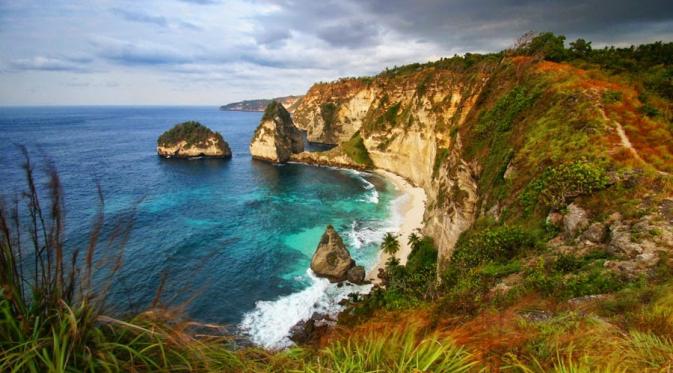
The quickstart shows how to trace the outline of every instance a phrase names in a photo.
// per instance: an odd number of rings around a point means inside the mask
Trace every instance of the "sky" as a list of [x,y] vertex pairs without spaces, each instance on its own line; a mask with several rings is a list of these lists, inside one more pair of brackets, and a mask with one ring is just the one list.
[[571,40],[581,37],[592,41],[594,46],[617,45],[623,46],[660,40],[673,42],[673,1],[639,0],[554,1],[502,0],[415,0],[284,0],[272,1],[250,0],[146,0],[140,1],[84,0],[0,0],[0,105],[218,105],[240,100],[302,94],[315,82],[332,80],[345,76],[372,75],[395,65],[433,60],[467,52],[491,52],[510,47],[518,37],[528,31],[550,31],[563,34]]

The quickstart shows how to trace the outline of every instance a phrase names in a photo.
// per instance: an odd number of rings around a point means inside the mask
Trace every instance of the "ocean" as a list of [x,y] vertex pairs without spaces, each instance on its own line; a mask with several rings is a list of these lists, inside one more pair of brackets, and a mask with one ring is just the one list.
[[[336,312],[339,308],[338,301],[354,291],[367,291],[369,287],[337,286],[312,275],[308,269],[311,257],[326,226],[331,223],[341,235],[357,262],[370,269],[378,256],[377,247],[385,232],[396,228],[395,201],[400,198],[393,185],[375,174],[294,164],[274,165],[251,159],[248,149],[250,139],[261,117],[261,113],[225,112],[212,107],[0,107],[0,167],[1,193],[8,200],[26,189],[19,144],[27,146],[39,172],[48,161],[55,164],[62,180],[65,195],[67,247],[85,247],[97,205],[96,183],[100,183],[105,197],[105,214],[111,218],[137,205],[134,226],[124,253],[124,267],[115,277],[108,301],[112,312],[122,315],[143,310],[149,306],[164,275],[166,280],[161,299],[162,304],[175,307],[184,306],[186,317],[196,321],[227,325],[230,330],[264,347],[279,348],[289,345],[288,332],[291,326],[315,312]],[[233,150],[232,160],[208,159],[180,160],[159,158],[155,151],[157,137],[176,123],[193,119],[221,133]],[[103,257],[110,248],[99,244],[99,256]]]

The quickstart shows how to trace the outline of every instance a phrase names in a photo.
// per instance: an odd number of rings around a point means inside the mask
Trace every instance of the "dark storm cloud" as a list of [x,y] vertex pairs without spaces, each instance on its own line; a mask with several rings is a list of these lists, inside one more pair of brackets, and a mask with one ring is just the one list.
[[384,0],[321,2],[301,1],[276,1],[282,11],[259,17],[260,22],[270,29],[295,30],[321,39],[333,46],[350,48],[365,47],[381,44],[385,42],[380,36],[382,30],[392,31],[413,40],[433,42],[448,49],[465,51],[476,50],[497,50],[508,46],[520,35],[528,31],[549,31],[566,34],[570,37],[584,37],[599,43],[629,42],[655,37],[659,34],[673,34],[673,2],[657,0],[631,1],[627,0],[569,1],[493,0],[478,1],[462,0],[453,1],[431,0]]
[[374,20],[369,19],[369,15],[361,12],[360,5],[356,2],[327,0],[323,1],[298,1],[289,0],[272,2],[281,7],[278,11],[256,17],[258,29],[254,36],[259,44],[268,44],[268,39],[277,44],[290,38],[292,31],[320,39],[333,47],[357,48],[375,45],[379,42],[379,29]]
[[366,11],[378,14],[387,25],[403,33],[430,39],[441,44],[456,43],[462,47],[473,47],[492,48],[496,46],[488,38],[500,39],[504,37],[513,38],[529,30],[542,31],[551,31],[575,37],[580,36],[604,42],[622,41],[625,35],[641,32],[643,28],[653,27],[662,22],[670,24],[673,19],[673,5],[672,1],[650,0],[639,1],[619,0],[580,1],[576,0],[560,1],[524,1],[520,0],[502,1],[467,1],[463,0],[455,1],[425,0],[414,2],[398,0],[371,0],[363,3]]

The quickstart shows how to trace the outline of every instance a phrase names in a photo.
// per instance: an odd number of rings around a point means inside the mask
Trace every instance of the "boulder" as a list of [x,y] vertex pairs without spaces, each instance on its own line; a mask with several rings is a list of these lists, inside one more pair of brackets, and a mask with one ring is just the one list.
[[563,218],[563,224],[564,234],[566,238],[571,239],[575,237],[587,227],[589,223],[586,211],[574,203],[569,205],[566,213]]
[[221,158],[228,159],[232,157],[231,149],[220,133],[213,131],[199,123],[192,121],[182,123],[178,124],[171,129],[163,133],[157,140],[157,152],[159,156],[167,158],[191,158],[198,157]]
[[589,241],[593,243],[602,243],[606,239],[607,233],[607,227],[603,224],[598,222],[594,222],[596,223],[591,224],[587,230],[582,234],[581,238],[584,240]]
[[360,265],[358,265],[349,269],[347,273],[347,280],[352,283],[355,284],[362,284],[366,283],[365,281],[365,277],[366,275],[364,267]]
[[346,280],[348,272],[355,264],[344,244],[341,238],[331,225],[328,225],[320,241],[311,261],[310,268],[317,276],[327,278],[332,282],[340,282]]
[[292,154],[299,153],[304,150],[304,142],[302,132],[294,125],[291,117],[287,110],[278,102],[272,101],[267,107],[261,120],[254,134],[249,147],[252,157],[256,159],[265,160],[277,163],[282,163],[287,162]]

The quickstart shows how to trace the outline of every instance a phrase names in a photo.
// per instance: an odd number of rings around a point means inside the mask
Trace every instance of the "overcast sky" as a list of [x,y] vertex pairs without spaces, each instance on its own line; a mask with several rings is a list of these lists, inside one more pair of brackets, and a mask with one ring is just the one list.
[[238,100],[304,93],[313,82],[332,80],[339,77],[375,74],[388,66],[435,59],[457,53],[498,51],[511,45],[518,36],[529,30],[563,33],[570,39],[582,37],[593,41],[594,47],[609,44],[625,45],[659,40],[673,41],[673,0],[545,1],[506,0],[405,1],[399,0],[294,0],[268,1],[246,0],[152,0],[137,1],[77,0],[0,0],[0,105],[83,104],[152,104],[217,105]]

